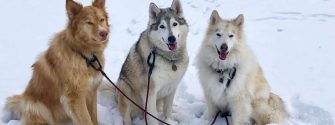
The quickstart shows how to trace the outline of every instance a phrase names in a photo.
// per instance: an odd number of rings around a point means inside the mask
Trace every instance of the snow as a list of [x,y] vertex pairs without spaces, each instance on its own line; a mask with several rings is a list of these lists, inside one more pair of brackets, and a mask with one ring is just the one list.
[[[217,9],[223,18],[233,18],[242,12],[246,18],[245,27],[248,43],[255,52],[268,80],[273,92],[281,96],[284,100],[291,117],[288,124],[299,125],[333,125],[335,112],[335,97],[334,93],[335,87],[335,59],[333,55],[335,51],[335,37],[334,33],[335,23],[335,0],[247,0],[243,1],[229,0],[181,0],[190,29],[188,40],[188,49],[191,63],[178,89],[173,108],[173,114],[175,122],[181,125],[203,125],[209,123],[201,117],[206,109],[201,88],[194,65],[194,59],[204,35],[208,19],[212,10]],[[65,10],[65,1],[60,0],[11,0],[0,3],[0,13],[1,17],[0,28],[0,108],[2,108],[7,97],[15,94],[19,94],[23,92],[31,76],[32,71],[30,67],[40,53],[47,49],[49,40],[59,31],[63,29],[66,25],[67,18]],[[131,46],[138,38],[140,33],[146,28],[148,17],[148,11],[149,1],[141,0],[107,0],[107,8],[109,13],[112,30],[109,46],[105,52],[106,56],[106,72],[114,82],[117,78],[122,64]],[[107,97],[99,96],[98,117],[100,125],[122,125],[122,120],[112,99]],[[9,125],[19,125],[21,121],[13,120],[7,122],[5,113],[0,112],[1,119],[0,124]],[[171,5],[171,0],[153,0],[159,7],[167,7]],[[92,0],[77,0],[88,6]],[[224,118],[218,118],[217,124],[225,124]],[[137,118],[133,124],[143,124],[143,120]]]

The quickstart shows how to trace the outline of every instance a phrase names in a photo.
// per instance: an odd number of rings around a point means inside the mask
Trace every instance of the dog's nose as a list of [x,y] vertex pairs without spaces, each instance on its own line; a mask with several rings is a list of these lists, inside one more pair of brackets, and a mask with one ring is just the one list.
[[108,35],[108,32],[106,31],[101,31],[99,34],[101,38],[106,39]]
[[220,48],[221,51],[225,52],[229,49],[228,48],[227,44],[222,44]]
[[168,38],[168,42],[171,43],[175,43],[176,41],[176,40],[175,36],[169,36]]

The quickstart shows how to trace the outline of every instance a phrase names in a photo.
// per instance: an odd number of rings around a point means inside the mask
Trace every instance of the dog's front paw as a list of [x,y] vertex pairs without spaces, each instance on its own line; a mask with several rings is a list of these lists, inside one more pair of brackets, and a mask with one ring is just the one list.
[[207,120],[212,120],[213,119],[211,114],[207,111],[205,111],[203,116],[200,118]]
[[178,122],[174,120],[171,118],[167,118],[166,117],[165,122],[171,125],[178,125]]

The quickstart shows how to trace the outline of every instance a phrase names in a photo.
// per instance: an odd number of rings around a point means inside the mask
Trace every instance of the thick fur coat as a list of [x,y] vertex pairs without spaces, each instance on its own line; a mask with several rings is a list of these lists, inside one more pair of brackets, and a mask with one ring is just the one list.
[[[189,59],[186,48],[186,39],[188,31],[188,27],[185,20],[182,15],[182,9],[179,0],[174,0],[170,8],[162,9],[158,8],[155,4],[151,3],[149,11],[150,15],[148,27],[141,35],[138,41],[131,49],[122,67],[117,84],[123,92],[124,92],[138,104],[144,107],[145,103],[148,81],[149,66],[147,64],[147,60],[150,52],[155,49],[156,57],[154,68],[151,76],[148,100],[148,112],[149,112],[159,118],[158,111],[163,110],[164,120],[167,122],[171,123],[172,103],[173,105],[174,96],[178,85],[184,75],[187,68]],[[125,125],[132,125],[132,119],[136,117],[143,117],[143,112],[136,107],[122,95],[118,93],[118,105]],[[148,117],[148,125],[158,125],[158,121],[149,116]],[[174,72],[173,67],[174,64],[177,68]]]
[[97,89],[102,79],[101,74],[88,66],[82,56],[90,57],[94,53],[104,66],[104,56],[103,52],[107,44],[108,40],[109,27],[107,14],[105,10],[105,0],[95,0],[92,6],[85,7],[71,0],[66,0],[66,8],[69,19],[68,25],[66,29],[55,36],[52,40],[48,49],[40,55],[36,62],[32,66],[33,70],[33,74],[31,79],[23,94],[9,97],[5,106],[5,111],[11,112],[15,117],[21,119],[24,125],[62,125],[71,122],[77,125],[98,125],[97,116]]
[[[281,123],[288,117],[283,102],[280,97],[270,92],[270,87],[265,78],[263,72],[252,51],[246,43],[243,28],[244,20],[243,15],[239,15],[236,19],[230,20],[221,19],[216,9],[211,15],[208,29],[197,56],[197,65],[199,77],[201,82],[208,108],[208,110],[205,117],[209,120],[213,118],[218,111],[226,112],[230,112],[232,116],[232,121],[233,125],[242,125],[249,122],[251,118],[259,125],[263,125],[269,123]],[[236,68],[235,76],[232,78],[229,71]],[[227,79],[231,79],[230,85],[227,85]],[[217,71],[228,71],[221,74]],[[220,78],[226,79],[221,82],[220,83]]]

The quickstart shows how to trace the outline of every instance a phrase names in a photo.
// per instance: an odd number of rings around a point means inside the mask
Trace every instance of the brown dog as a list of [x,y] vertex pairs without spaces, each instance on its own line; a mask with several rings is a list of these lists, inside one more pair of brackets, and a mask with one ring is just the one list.
[[97,125],[97,89],[102,80],[101,74],[88,66],[82,55],[90,58],[93,53],[97,56],[103,66],[104,64],[104,57],[103,52],[107,44],[108,40],[109,27],[107,14],[105,8],[105,0],[94,0],[92,6],[83,7],[82,5],[77,3],[72,0],[66,0],[66,8],[69,20],[67,28],[63,31],[57,34],[55,38],[51,42],[47,51],[41,55],[37,61],[32,65],[33,69],[33,75],[26,89],[23,94],[9,97],[5,106],[5,110],[10,112],[17,117],[21,119],[24,125],[47,125],[64,124],[73,121],[74,124],[79,125]]

